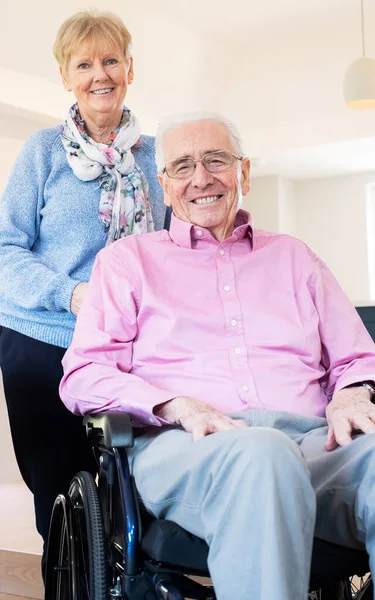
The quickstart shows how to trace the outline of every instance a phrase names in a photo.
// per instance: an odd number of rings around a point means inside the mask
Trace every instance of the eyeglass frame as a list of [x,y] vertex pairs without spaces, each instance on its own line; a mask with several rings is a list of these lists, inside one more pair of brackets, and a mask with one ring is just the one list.
[[[191,175],[183,177],[174,177],[169,175],[167,171],[167,167],[168,163],[174,162],[180,159],[172,159],[166,162],[164,167],[161,172],[161,174],[166,174],[169,178],[174,179],[187,179],[190,177],[192,177],[195,171],[197,163],[202,162],[203,167],[205,168],[208,173],[215,173],[215,172],[209,171],[206,167],[203,161],[207,155],[209,155],[221,152],[226,152],[231,155],[235,159],[241,161],[245,159],[245,156],[239,156],[233,153],[228,150],[218,150],[212,151],[207,152],[199,159],[194,159],[190,157],[185,157],[192,161],[194,165],[194,169]],[[224,172],[230,169],[233,165],[235,161],[234,161],[227,168],[216,171],[218,173]],[[184,160],[182,156],[180,160]]]

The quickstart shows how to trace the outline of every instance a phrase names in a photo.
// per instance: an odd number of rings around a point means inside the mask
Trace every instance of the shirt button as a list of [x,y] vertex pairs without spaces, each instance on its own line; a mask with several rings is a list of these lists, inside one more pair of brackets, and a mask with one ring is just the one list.
[[225,285],[223,289],[224,289],[224,291],[228,292],[232,289],[231,288],[229,285]]
[[155,422],[156,421],[152,418],[149,418],[148,421],[149,423],[154,424]]
[[237,323],[236,319],[232,319],[230,322],[231,326],[234,327],[238,324]]
[[221,249],[220,251],[219,249],[219,253],[222,257],[223,256],[225,255],[225,251]]
[[242,390],[246,392],[249,391],[249,387],[247,385],[243,385],[242,388]]
[[202,237],[202,231],[200,230],[196,230],[196,235],[200,237],[201,235]]
[[239,347],[235,348],[234,352],[238,355],[241,354],[241,348],[237,348]]

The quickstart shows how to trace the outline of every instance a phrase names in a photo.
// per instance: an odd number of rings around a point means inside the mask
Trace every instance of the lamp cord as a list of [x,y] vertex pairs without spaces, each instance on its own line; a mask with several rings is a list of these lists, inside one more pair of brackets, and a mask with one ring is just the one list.
[[364,5],[364,0],[361,0],[361,17],[362,35],[362,54],[364,58],[365,56],[365,38],[364,19],[364,8],[363,3]]

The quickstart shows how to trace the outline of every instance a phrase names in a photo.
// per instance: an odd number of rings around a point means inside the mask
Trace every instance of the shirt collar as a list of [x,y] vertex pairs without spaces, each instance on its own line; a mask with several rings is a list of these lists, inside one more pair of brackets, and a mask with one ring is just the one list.
[[[192,242],[209,238],[212,240],[214,239],[211,234],[207,229],[179,219],[172,213],[169,234],[171,239],[179,246],[188,248],[192,248]],[[235,240],[243,239],[248,235],[252,239],[253,222],[251,216],[247,211],[240,209],[236,215],[235,226],[232,236],[228,239],[235,238]]]

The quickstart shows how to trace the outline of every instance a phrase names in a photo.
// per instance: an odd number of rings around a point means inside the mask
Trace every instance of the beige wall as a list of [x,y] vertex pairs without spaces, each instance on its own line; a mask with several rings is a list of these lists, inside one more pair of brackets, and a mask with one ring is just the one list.
[[7,181],[10,172],[16,158],[24,142],[20,140],[0,136],[0,162],[1,166],[0,173],[0,194],[2,193]]
[[18,469],[15,458],[11,438],[7,413],[1,377],[1,371],[0,374],[0,458],[1,456],[0,465],[0,485],[3,483],[10,483],[22,480]]
[[[1,377],[1,371],[0,374],[0,470],[0,483],[8,483],[18,481],[21,477],[16,464],[11,440],[7,413]],[[5,186],[10,171],[23,143],[22,141],[9,138],[0,137],[0,161],[1,165],[0,174],[0,195]]]

